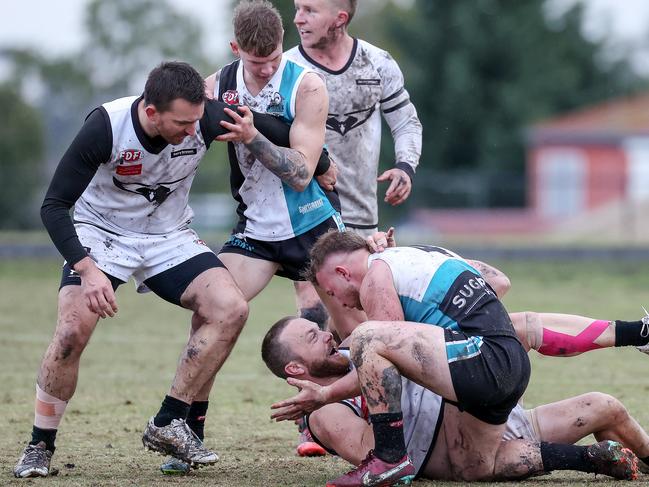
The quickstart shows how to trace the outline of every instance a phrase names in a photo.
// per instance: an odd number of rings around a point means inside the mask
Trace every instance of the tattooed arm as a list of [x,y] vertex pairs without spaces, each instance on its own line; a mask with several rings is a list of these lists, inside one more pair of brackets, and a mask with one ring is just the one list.
[[208,99],[214,99],[214,89],[219,79],[221,71],[220,70],[211,75],[205,79],[205,94]]
[[467,259],[467,262],[473,267],[480,272],[480,273],[495,292],[498,298],[502,298],[507,293],[511,287],[511,283],[507,275],[498,269],[480,261]]
[[289,132],[290,148],[278,147],[272,143],[255,128],[249,107],[239,106],[239,114],[225,108],[226,113],[233,118],[235,123],[221,122],[222,126],[228,129],[230,133],[217,137],[219,141],[236,141],[243,142],[253,155],[269,170],[296,191],[303,191],[311,181],[324,145],[325,127],[328,108],[328,97],[324,83],[320,77],[313,73],[306,74],[298,88],[296,99],[296,113]]
[[380,260],[375,260],[371,264],[359,290],[361,304],[369,320],[388,321],[405,321],[403,310],[394,285],[391,271],[388,265],[384,262]]

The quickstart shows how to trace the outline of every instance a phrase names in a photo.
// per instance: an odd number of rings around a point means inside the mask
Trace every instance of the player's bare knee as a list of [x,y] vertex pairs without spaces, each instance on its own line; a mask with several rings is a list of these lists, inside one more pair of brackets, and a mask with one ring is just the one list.
[[620,424],[628,420],[629,414],[625,406],[615,397],[609,394],[598,392],[593,392],[589,394],[591,400],[598,404],[602,412],[601,414],[609,420],[611,424]]
[[359,325],[356,329],[353,330],[350,336],[351,341],[350,346],[352,353],[355,351],[360,352],[368,349],[374,345],[375,329],[374,322],[369,322],[369,321]]
[[225,311],[227,315],[224,320],[228,324],[234,326],[243,327],[249,315],[249,305],[243,297],[242,295],[235,295],[230,298],[225,306]]
[[80,327],[59,327],[54,336],[52,342],[55,359],[65,361],[71,359],[75,359],[79,357],[85,348],[90,338],[90,334]]
[[368,321],[360,325],[354,330],[350,336],[350,351],[352,360],[357,367],[361,366],[363,361],[362,357],[368,353],[380,353],[380,351],[382,344],[377,338],[377,322]]
[[248,318],[249,308],[248,304],[240,293],[230,293],[226,296],[219,296],[217,299],[212,296],[203,296],[195,300],[193,304],[194,316],[192,319],[192,326],[196,329],[196,324],[200,324],[200,326],[209,325],[225,326],[229,328],[242,328]]

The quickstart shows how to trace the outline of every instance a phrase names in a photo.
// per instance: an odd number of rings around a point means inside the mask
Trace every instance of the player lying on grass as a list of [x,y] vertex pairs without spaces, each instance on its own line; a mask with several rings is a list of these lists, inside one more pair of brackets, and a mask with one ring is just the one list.
[[349,234],[337,235],[329,234],[319,239],[311,252],[311,279],[328,294],[345,306],[364,310],[371,320],[352,331],[353,360],[358,369],[358,379],[336,381],[334,397],[347,398],[361,384],[373,424],[376,448],[357,469],[333,481],[330,485],[357,485],[368,476],[377,480],[373,485],[410,480],[414,471],[403,441],[402,415],[399,401],[401,394],[401,373],[442,396],[454,405],[446,408],[445,433],[451,445],[463,445],[449,449],[449,460],[463,480],[484,480],[500,476],[495,469],[497,465],[507,465],[509,476],[528,476],[536,453],[530,442],[520,441],[500,443],[507,418],[524,391],[529,377],[529,362],[503,306],[480,273],[454,253],[435,247],[389,249],[380,254],[371,255],[364,240]]
[[[646,353],[649,330],[649,318],[645,317],[641,320],[633,322],[597,320],[581,316],[555,313],[537,313],[529,312],[509,313],[519,338],[526,349],[532,348],[545,355],[572,356],[593,349],[616,346],[635,345]],[[466,260],[471,265],[477,269],[500,298],[511,288],[511,282],[506,275],[492,266],[476,260]],[[390,246],[395,246],[394,229],[384,232],[378,232],[366,241],[372,252],[379,252]],[[290,405],[309,398],[300,392],[296,398],[280,403],[276,406],[288,406],[287,410],[281,407],[274,416],[280,417],[284,414],[294,413],[297,408],[292,410]],[[350,334],[354,328],[340,330],[340,335],[344,338]],[[593,335],[594,330],[597,334]]]
[[505,308],[477,270],[455,255],[438,248],[389,248],[379,254],[370,254],[365,240],[356,235],[326,233],[311,249],[310,280],[345,307],[363,309],[370,320],[357,327],[351,334],[352,357],[358,376],[353,372],[335,382],[336,397],[343,399],[357,395],[359,383],[366,400],[374,432],[375,448],[357,468],[330,482],[331,486],[389,485],[410,482],[416,471],[407,453],[403,433],[403,417],[400,404],[402,374],[443,397],[452,404],[445,408],[444,433],[449,443],[449,462],[462,480],[485,480],[497,478],[523,478],[536,471],[542,455],[561,456],[555,449],[523,440],[501,442],[508,417],[527,387],[530,371],[529,359],[518,339]]
[[[593,392],[526,410],[517,405],[507,419],[503,440],[524,439],[534,444],[536,453],[523,468],[530,475],[566,469],[605,474],[618,478],[633,478],[636,459],[626,450],[608,440],[616,441],[633,451],[645,464],[649,462],[649,436],[630,415],[619,400],[606,394]],[[348,349],[343,346],[335,348],[330,334],[318,329],[316,324],[300,318],[288,317],[277,322],[268,332],[263,343],[262,354],[270,370],[280,377],[298,379],[290,381],[295,385],[309,387],[314,383],[324,387],[345,375],[349,369]],[[438,395],[404,378],[402,384],[401,402],[405,443],[417,476],[430,479],[449,480],[462,480],[461,465],[451,468],[447,438],[442,427],[446,409],[453,407]],[[307,416],[308,425],[315,440],[333,454],[337,454],[354,465],[359,465],[375,445],[372,426],[368,421],[368,410],[361,396],[352,399],[326,405]],[[494,478],[508,478],[518,475],[522,465],[496,464],[494,471]],[[576,446],[572,444],[593,433],[598,443],[588,446]]]

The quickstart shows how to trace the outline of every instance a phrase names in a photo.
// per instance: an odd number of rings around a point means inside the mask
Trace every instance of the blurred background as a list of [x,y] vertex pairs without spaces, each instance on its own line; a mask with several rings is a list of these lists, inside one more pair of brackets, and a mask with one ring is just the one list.
[[[640,258],[649,240],[649,226],[645,223],[649,202],[649,1],[637,0],[360,0],[358,12],[350,27],[350,33],[388,50],[401,66],[411,96],[424,127],[423,153],[410,199],[399,207],[380,206],[381,226],[395,225],[402,241],[432,241],[457,245],[531,249],[538,246],[591,248],[606,252],[623,247],[623,255]],[[0,127],[0,256],[26,252],[56,253],[43,233],[38,213],[44,193],[57,162],[92,108],[117,97],[140,93],[148,71],[163,59],[185,59],[207,76],[230,60],[229,45],[233,0],[63,0],[56,2],[11,2],[3,7],[4,24],[0,32]],[[229,193],[228,163],[221,145],[204,159],[194,185],[191,205],[196,213],[195,227],[218,240],[234,224],[234,203]],[[296,44],[292,0],[274,0],[285,20],[285,50]],[[387,131],[383,137],[382,168],[393,165],[392,139]],[[387,186],[380,186],[381,200]]]

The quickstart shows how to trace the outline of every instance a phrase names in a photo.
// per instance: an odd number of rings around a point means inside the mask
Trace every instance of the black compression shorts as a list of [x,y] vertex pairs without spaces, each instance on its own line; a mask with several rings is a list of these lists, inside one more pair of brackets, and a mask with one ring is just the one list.
[[280,267],[276,275],[296,281],[303,281],[301,274],[306,268],[309,262],[309,252],[317,239],[331,229],[342,229],[342,224],[339,214],[336,214],[305,233],[287,240],[277,241],[262,241],[233,234],[218,253],[235,253],[257,259],[278,263]]
[[[484,422],[497,425],[506,423],[509,415],[526,389],[530,376],[530,364],[528,355],[517,338],[508,336],[495,336],[483,337],[469,336],[461,332],[445,329],[445,337],[451,377],[458,400],[456,404],[460,411],[465,411]],[[468,343],[470,347],[482,340],[481,346],[473,353],[454,361],[450,361],[450,351],[457,346],[460,350]]]

